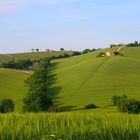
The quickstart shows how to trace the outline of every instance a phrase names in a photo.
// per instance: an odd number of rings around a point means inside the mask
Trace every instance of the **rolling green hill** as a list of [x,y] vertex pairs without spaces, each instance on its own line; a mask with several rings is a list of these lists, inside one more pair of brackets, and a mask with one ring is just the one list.
[[32,52],[22,53],[8,54],[0,54],[0,63],[11,60],[15,59],[16,60],[21,60],[26,59],[35,60],[40,59],[46,57],[56,56],[66,54],[64,53],[72,54],[72,51],[56,51],[54,52]]
[[4,54],[0,54],[0,63],[6,62],[12,60],[14,58],[10,55]]
[[140,48],[125,48],[120,51],[125,55],[123,56],[118,56],[106,57],[96,58],[96,56],[98,52],[95,52],[79,56],[66,59],[55,60],[54,63],[56,63],[56,67],[58,68],[54,71],[57,75],[56,87],[60,87],[61,91],[60,92],[57,96],[57,102],[61,105],[80,107],[85,107],[83,106],[92,103],[94,103],[98,105],[106,105],[111,104],[111,97],[114,95],[120,95],[125,94],[129,96],[130,97],[134,97],[138,99],[140,99],[140,57]]
[[[54,83],[51,89],[55,90],[56,93],[52,95],[54,95],[56,104],[67,107],[72,108],[82,108],[86,105],[92,103],[103,106],[111,104],[111,99],[113,95],[118,95],[127,94],[130,98],[132,97],[140,99],[140,54],[140,47],[135,48],[124,48],[120,51],[124,54],[124,56],[120,56],[104,57],[96,58],[96,56],[99,52],[111,50],[110,49],[106,49],[82,55],[64,59],[53,60],[54,68],[52,74],[56,74]],[[11,98],[15,101],[21,100],[24,96],[27,90],[24,85],[24,81],[29,75],[22,72],[12,70],[0,69],[0,99],[5,98]],[[39,58],[44,56],[40,54],[31,54],[25,57],[29,57],[33,59]],[[24,58],[26,54],[16,54],[16,58],[20,59]],[[53,91],[51,90],[50,93]]]

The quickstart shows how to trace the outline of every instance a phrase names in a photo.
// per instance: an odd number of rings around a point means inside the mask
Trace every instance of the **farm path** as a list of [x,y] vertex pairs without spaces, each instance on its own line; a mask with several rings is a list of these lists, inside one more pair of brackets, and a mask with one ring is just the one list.
[[101,68],[109,59],[109,57],[107,57],[95,68],[97,69],[93,68],[95,69],[92,71],[93,72],[89,74],[89,77],[88,75],[84,82],[80,85],[80,87],[85,85],[90,79],[98,73]]

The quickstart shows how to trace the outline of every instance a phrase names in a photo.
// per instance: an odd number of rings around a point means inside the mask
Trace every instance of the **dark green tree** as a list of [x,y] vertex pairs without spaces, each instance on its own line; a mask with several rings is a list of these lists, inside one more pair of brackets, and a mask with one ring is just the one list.
[[40,59],[40,63],[36,65],[34,69],[34,73],[26,80],[26,83],[28,87],[28,93],[24,99],[23,100],[24,105],[23,107],[24,111],[31,112],[43,112],[47,111],[49,107],[53,105],[52,101],[48,94],[48,69],[50,65],[50,59],[46,58],[41,60]]

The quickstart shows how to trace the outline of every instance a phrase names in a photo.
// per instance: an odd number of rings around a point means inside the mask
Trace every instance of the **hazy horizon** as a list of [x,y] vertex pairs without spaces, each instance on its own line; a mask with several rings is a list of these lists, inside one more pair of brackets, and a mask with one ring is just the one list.
[[82,50],[86,48],[104,48],[109,47],[110,44],[115,43],[125,43],[134,42],[135,40],[140,41],[140,20],[139,15],[140,11],[139,7],[140,5],[140,1],[136,0],[122,0],[115,1],[109,0],[107,1],[101,0],[45,0],[1,0],[0,3],[0,54],[5,53],[30,52],[32,48],[43,50],[47,48],[58,50],[60,48],[64,48],[67,50]]

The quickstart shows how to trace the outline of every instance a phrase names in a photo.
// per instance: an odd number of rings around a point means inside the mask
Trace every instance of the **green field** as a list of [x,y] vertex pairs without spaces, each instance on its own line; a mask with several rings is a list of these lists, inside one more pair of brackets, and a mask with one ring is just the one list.
[[54,114],[42,113],[36,114],[32,113],[24,114],[10,114],[0,115],[0,139],[3,140],[139,140],[140,136],[140,122],[139,115],[134,115],[122,114],[118,113],[114,110],[107,109],[99,109],[92,111],[87,111],[69,112]]
[[19,71],[6,69],[0,69],[0,99],[6,98],[11,99],[13,99],[15,102],[15,104],[19,104],[27,91],[27,89],[24,83],[24,82],[27,78],[29,74]]
[[[53,94],[54,100],[56,104],[62,107],[66,107],[70,109],[83,108],[86,104],[94,103],[100,106],[111,105],[111,99],[113,95],[119,95],[126,94],[129,98],[133,98],[140,99],[140,73],[139,75],[140,69],[140,47],[135,48],[125,48],[121,50],[124,56],[117,56],[97,58],[96,59],[96,55],[101,51],[106,51],[109,49],[106,49],[86,54],[79,56],[75,56],[70,58],[54,60],[52,63],[54,64],[53,70],[52,72],[55,76],[52,87],[51,86],[50,94]],[[23,98],[26,93],[26,88],[24,84],[24,80],[28,77],[28,74],[21,72],[13,70],[0,69],[0,99],[5,98],[10,98],[15,101],[19,101]],[[45,57],[45,55],[38,53],[28,53],[24,54],[16,54],[17,59],[28,58],[37,59],[41,57]]]
[[83,107],[88,104],[90,103],[94,103],[98,105],[106,105],[111,104],[111,97],[114,95],[120,95],[125,94],[129,96],[130,98],[134,97],[138,99],[140,99],[140,57],[140,48],[123,48],[125,49],[121,50],[124,55],[125,56],[114,56],[110,57],[96,58],[96,56],[98,52],[89,53],[87,54],[66,59],[55,60],[54,63],[56,63],[56,70],[53,72],[57,74],[57,78],[55,86],[60,88],[61,89],[58,95],[56,101],[57,99],[58,104],[67,106],[76,107]]
[[6,62],[12,60],[14,58],[10,55],[4,54],[0,54],[0,63]]

